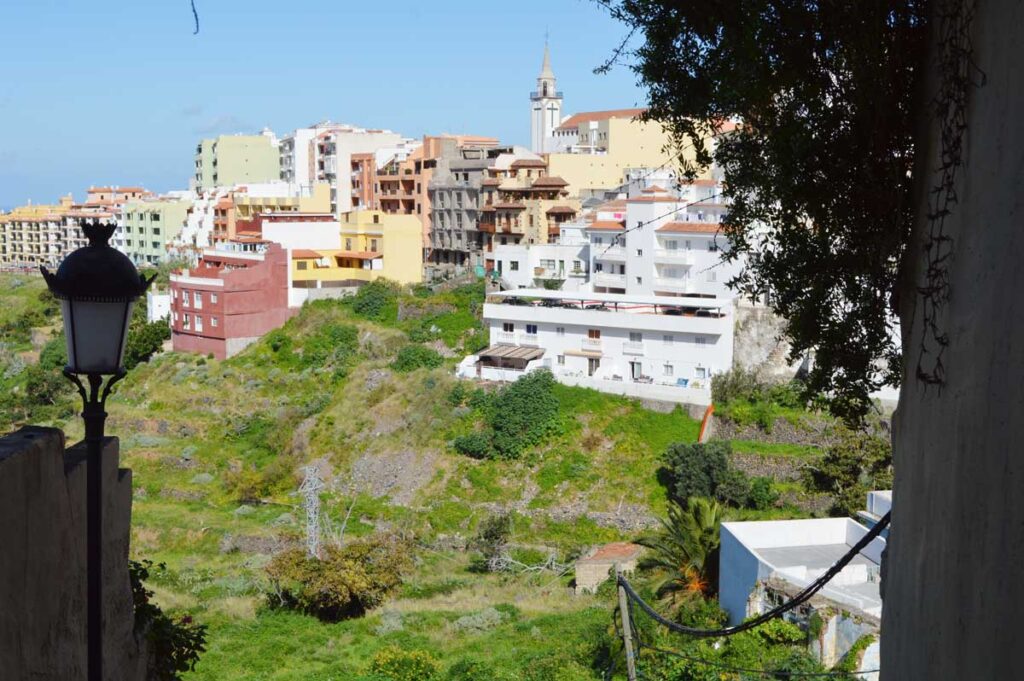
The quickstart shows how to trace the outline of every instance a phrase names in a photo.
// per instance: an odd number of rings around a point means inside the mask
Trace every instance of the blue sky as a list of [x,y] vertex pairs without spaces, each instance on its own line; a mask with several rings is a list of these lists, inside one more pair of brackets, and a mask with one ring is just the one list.
[[642,106],[646,98],[631,72],[621,67],[609,75],[593,75],[592,69],[608,58],[625,31],[591,0],[402,0],[355,2],[348,0],[196,0],[202,31],[195,37],[188,0],[2,0],[0,13],[4,36],[0,46],[0,207],[52,201],[69,190],[81,199],[88,184],[140,184],[157,191],[187,187],[196,140],[204,136],[270,127],[280,134],[325,118],[364,126],[388,128],[415,138],[426,133],[461,132],[496,136],[509,143],[529,143],[528,97],[540,68],[545,32],[550,32],[553,67],[565,97],[565,112]]

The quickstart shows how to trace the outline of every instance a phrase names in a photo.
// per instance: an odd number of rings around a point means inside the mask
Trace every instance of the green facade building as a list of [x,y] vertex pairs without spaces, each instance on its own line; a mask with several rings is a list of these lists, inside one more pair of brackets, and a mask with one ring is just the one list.
[[130,201],[122,207],[122,224],[119,230],[124,252],[137,264],[156,264],[166,259],[166,244],[179,235],[186,220],[192,201],[187,199],[169,198]]
[[201,140],[196,148],[194,175],[195,187],[199,192],[221,186],[275,181],[280,179],[280,153],[277,139],[270,133],[255,135],[222,135],[215,138]]

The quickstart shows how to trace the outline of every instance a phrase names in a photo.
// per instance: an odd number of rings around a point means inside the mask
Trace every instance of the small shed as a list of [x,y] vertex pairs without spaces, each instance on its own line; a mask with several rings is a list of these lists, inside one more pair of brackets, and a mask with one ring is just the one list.
[[639,545],[623,542],[614,542],[590,549],[585,555],[576,561],[575,570],[576,593],[592,593],[617,570],[627,574],[636,571],[638,560],[644,548]]

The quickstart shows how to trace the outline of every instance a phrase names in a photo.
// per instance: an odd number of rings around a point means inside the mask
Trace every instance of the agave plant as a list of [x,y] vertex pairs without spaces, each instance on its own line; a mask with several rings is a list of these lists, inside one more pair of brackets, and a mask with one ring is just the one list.
[[640,562],[640,568],[655,570],[662,578],[656,585],[656,596],[670,600],[675,605],[695,596],[709,597],[716,591],[717,582],[719,543],[719,528],[723,513],[721,506],[714,499],[691,497],[684,506],[673,500],[670,504],[667,518],[661,520],[661,532],[640,538],[637,543],[651,550]]

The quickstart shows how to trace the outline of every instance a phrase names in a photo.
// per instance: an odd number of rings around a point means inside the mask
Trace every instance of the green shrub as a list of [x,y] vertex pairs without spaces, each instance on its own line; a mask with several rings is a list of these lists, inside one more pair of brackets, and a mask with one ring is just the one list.
[[449,681],[517,681],[521,678],[514,672],[498,666],[491,662],[472,658],[462,658],[454,663],[449,669],[445,678]]
[[61,372],[67,364],[68,360],[66,348],[66,339],[63,332],[48,341],[41,351],[38,364],[42,368],[51,371]]
[[483,459],[491,457],[491,438],[489,434],[482,432],[474,432],[456,437],[453,441],[453,446],[456,451],[464,455],[477,459]]
[[749,506],[757,510],[766,510],[774,506],[778,501],[780,497],[774,486],[772,479],[767,477],[756,477],[751,481],[749,500]]
[[715,489],[715,497],[723,503],[735,507],[744,507],[748,504],[751,492],[751,484],[749,479],[742,471],[729,467]]
[[892,489],[893,478],[891,445],[887,440],[869,433],[841,428],[837,432],[837,439],[821,460],[805,469],[802,481],[809,491],[831,494],[834,498],[831,514],[841,516],[851,516],[864,506],[867,491],[878,489]]
[[406,650],[395,647],[389,647],[380,651],[375,655],[370,667],[371,673],[391,681],[430,681],[438,676],[440,669],[440,665],[434,656],[427,651],[415,650]]
[[131,323],[125,348],[124,365],[129,371],[140,363],[147,361],[155,354],[161,350],[164,342],[171,338],[171,331],[167,321],[160,320],[147,324],[143,311],[140,315],[136,310]]
[[266,568],[273,590],[268,596],[271,605],[303,611],[326,621],[336,621],[347,618],[361,616],[368,610],[381,604],[389,594],[402,584],[402,575],[411,567],[410,544],[396,537],[385,535],[352,542],[342,547],[330,546],[325,548],[321,559],[311,557],[302,549],[290,549],[275,556]]
[[471,547],[480,552],[480,560],[476,561],[473,566],[475,571],[482,572],[490,571],[494,561],[505,549],[511,536],[512,524],[512,515],[502,513],[489,516],[480,521]]
[[363,318],[376,321],[388,321],[396,315],[399,287],[395,283],[382,279],[377,279],[360,287],[356,294],[348,300],[354,313]]
[[454,406],[459,406],[465,403],[469,396],[469,391],[466,385],[463,381],[457,381],[448,395],[447,398],[448,403]]
[[557,431],[559,402],[552,391],[556,381],[549,370],[537,370],[502,388],[491,401],[488,418],[492,433],[492,449],[497,458],[516,459],[523,450],[542,441]]
[[716,497],[715,493],[721,483],[727,476],[729,469],[728,457],[731,453],[731,444],[727,441],[712,441],[707,443],[678,443],[670,446],[663,455],[664,471],[668,480],[669,496],[685,506],[687,500],[691,497]]
[[422,345],[411,344],[401,348],[391,366],[394,370],[405,373],[421,368],[437,368],[443,364],[443,359],[437,351]]

